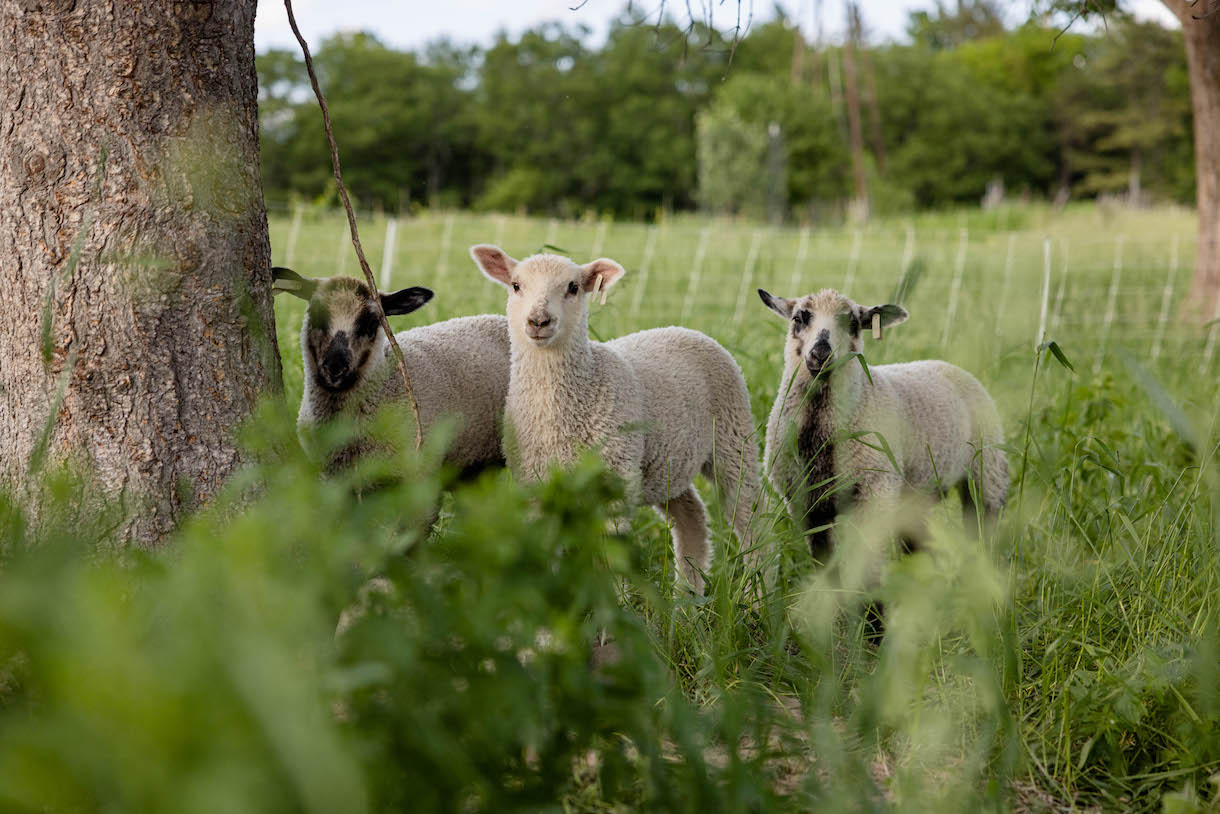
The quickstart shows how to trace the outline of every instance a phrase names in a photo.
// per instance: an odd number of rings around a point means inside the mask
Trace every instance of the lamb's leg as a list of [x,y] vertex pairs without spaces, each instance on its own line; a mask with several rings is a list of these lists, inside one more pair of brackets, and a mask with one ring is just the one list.
[[[883,471],[879,466],[860,477],[853,489],[852,503],[856,512],[862,512],[865,519],[878,515],[882,526],[891,526],[903,551],[909,553],[919,548],[919,534],[912,529],[909,519],[899,519],[904,483],[895,473]],[[863,608],[865,628],[864,639],[878,645],[885,634],[885,605],[879,600],[869,597],[864,600]]]
[[1004,451],[990,444],[982,452],[980,456],[982,460],[981,467],[982,473],[981,488],[984,520],[989,526],[995,523],[1006,502],[1010,479],[1007,458]]
[[811,557],[821,565],[825,566],[829,561],[833,553],[833,542],[832,529],[826,527],[831,525],[836,521],[837,511],[834,502],[829,495],[811,496],[807,502],[812,504],[806,512],[802,520]]
[[677,570],[701,596],[704,592],[704,579],[701,572],[706,572],[711,561],[711,548],[708,536],[708,526],[706,509],[693,485],[683,493],[659,507],[668,517],[672,533]]
[[962,510],[963,525],[968,535],[972,537],[978,537],[980,519],[977,505],[971,490],[979,488],[978,483],[974,476],[970,478],[961,482],[958,487]]
[[968,532],[977,536],[980,529],[979,508],[975,499],[976,494],[982,503],[982,526],[988,529],[993,527],[1006,501],[1009,479],[1007,460],[1003,450],[988,446],[974,456],[969,467],[969,480],[959,485],[964,521]]
[[761,485],[756,445],[747,437],[739,437],[734,441],[726,439],[717,438],[713,456],[702,468],[704,476],[715,482],[727,520],[731,525],[751,571],[757,571],[761,565],[761,554],[755,547],[753,518],[761,490]]

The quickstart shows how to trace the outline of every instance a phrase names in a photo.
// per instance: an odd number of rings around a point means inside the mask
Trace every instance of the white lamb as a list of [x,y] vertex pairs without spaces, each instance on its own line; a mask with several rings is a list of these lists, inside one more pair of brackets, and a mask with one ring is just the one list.
[[631,502],[651,504],[671,519],[678,572],[701,594],[711,556],[705,508],[692,482],[700,471],[716,483],[735,533],[753,568],[758,560],[752,549],[751,520],[760,485],[753,422],[744,377],[733,357],[710,337],[685,328],[670,327],[638,332],[604,343],[589,340],[586,294],[612,287],[625,272],[619,264],[605,258],[580,266],[565,257],[541,253],[517,262],[496,246],[478,245],[470,253],[485,275],[509,290],[507,308],[512,358],[506,413],[506,458],[515,477],[538,479],[552,467],[573,461],[582,449],[598,448],[609,466],[626,480]]
[[[314,431],[325,421],[340,415],[356,420],[368,417],[387,404],[406,402],[405,387],[395,360],[389,356],[389,342],[381,330],[368,286],[363,281],[341,276],[315,280],[306,279],[287,269],[275,268],[274,277],[297,287],[289,292],[308,301],[301,332],[304,373],[304,391],[297,423],[303,446],[314,451]],[[453,319],[396,333],[420,412],[420,422],[425,433],[443,417],[456,417],[459,426],[444,459],[464,474],[503,464],[500,429],[508,386],[509,346],[507,319],[497,314]],[[411,287],[392,293],[376,293],[387,316],[407,314],[424,305],[433,295],[427,288]],[[342,468],[368,449],[358,442],[332,455],[325,468],[332,472]]]
[[993,520],[1005,503],[1009,477],[1000,418],[991,397],[973,376],[952,364],[929,360],[869,367],[871,383],[861,364],[847,354],[861,351],[861,330],[868,330],[877,314],[882,328],[904,322],[909,314],[898,305],[863,307],[830,288],[795,300],[776,297],[760,289],[761,301],[790,323],[780,390],[768,422],[764,459],[772,484],[785,499],[794,522],[807,536],[812,556],[824,564],[831,550],[830,528],[839,512],[858,501],[869,501],[870,509],[894,512],[904,491],[913,490],[938,497],[958,486],[969,524],[978,522],[970,484],[981,497],[985,519]]

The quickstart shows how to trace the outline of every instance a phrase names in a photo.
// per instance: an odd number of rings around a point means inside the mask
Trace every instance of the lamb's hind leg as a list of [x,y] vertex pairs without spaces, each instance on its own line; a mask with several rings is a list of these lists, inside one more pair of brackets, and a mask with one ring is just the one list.
[[704,579],[702,574],[708,570],[711,558],[711,547],[708,535],[708,525],[706,509],[693,484],[683,493],[659,507],[666,515],[672,531],[674,549],[677,571],[701,596],[704,592]]
[[731,525],[751,571],[757,571],[761,565],[761,556],[755,545],[754,513],[761,491],[757,446],[752,438],[738,432],[733,440],[717,438],[713,456],[702,467],[702,474],[715,483],[726,518]]
[[961,501],[963,525],[969,537],[977,537],[980,529],[980,518],[977,504],[974,498],[973,490],[978,489],[977,481],[972,477],[959,483],[957,488]]
[[[976,536],[983,527],[990,529],[995,523],[1006,501],[1009,479],[1007,460],[1002,450],[992,447],[987,447],[974,455],[969,470],[969,478],[958,486],[963,510],[963,518],[967,531]],[[982,503],[982,516],[980,521],[978,502]]]
[[1006,454],[995,445],[990,445],[981,452],[982,488],[981,487],[984,519],[990,525],[997,521],[1000,512],[1005,505],[1010,484],[1010,476]]

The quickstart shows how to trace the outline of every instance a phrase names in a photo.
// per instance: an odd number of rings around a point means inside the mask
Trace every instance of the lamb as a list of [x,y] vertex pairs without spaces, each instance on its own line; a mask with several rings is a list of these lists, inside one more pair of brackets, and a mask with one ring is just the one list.
[[[372,294],[365,282],[342,276],[313,280],[304,278],[289,269],[274,268],[277,285],[308,301],[301,332],[304,373],[304,391],[298,418],[298,431],[304,448],[317,454],[314,432],[322,423],[341,415],[357,420],[368,417],[387,404],[405,402],[405,387],[373,306]],[[509,350],[507,319],[497,314],[453,319],[396,333],[419,408],[420,422],[425,433],[442,417],[457,417],[459,426],[444,459],[466,476],[488,467],[504,465],[500,429],[508,386]],[[427,303],[434,295],[427,288],[411,287],[392,293],[376,293],[387,316],[407,314]],[[370,450],[368,444],[359,442],[333,453],[326,465],[327,472],[339,471]]]
[[711,558],[706,509],[692,482],[700,471],[717,485],[729,520],[752,569],[757,570],[758,556],[752,549],[751,522],[760,487],[754,426],[744,376],[732,356],[710,337],[686,328],[668,327],[638,332],[604,343],[589,340],[586,294],[609,290],[625,272],[617,262],[602,258],[581,266],[565,257],[543,253],[517,261],[495,246],[472,246],[472,258],[487,277],[509,290],[507,307],[511,350],[510,384],[506,406],[506,460],[516,478],[539,479],[553,466],[572,462],[583,448],[598,448],[607,464],[627,483],[629,504],[651,504],[670,519],[678,574],[700,594]]
[[[830,289],[796,299],[778,298],[759,288],[763,303],[790,323],[780,390],[768,420],[764,458],[771,482],[786,501],[792,520],[806,534],[812,556],[824,564],[832,551],[831,526],[840,512],[860,500],[871,501],[873,507],[892,512],[903,493],[912,489],[939,497],[958,486],[968,526],[979,527],[970,484],[980,496],[985,519],[992,522],[1005,503],[1009,480],[1001,423],[995,404],[981,384],[967,372],[946,362],[929,360],[869,367],[869,373],[849,355],[861,350],[861,328],[876,324],[875,331],[907,320],[907,310],[893,304],[865,307]],[[897,472],[884,446],[872,434],[883,436],[897,464]],[[908,549],[919,542],[907,539]]]

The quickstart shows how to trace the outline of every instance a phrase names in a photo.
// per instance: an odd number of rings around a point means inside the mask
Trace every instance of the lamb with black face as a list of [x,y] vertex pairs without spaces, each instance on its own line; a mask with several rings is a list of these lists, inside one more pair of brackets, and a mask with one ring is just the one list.
[[[897,304],[862,306],[831,288],[793,299],[778,297],[760,289],[759,296],[767,307],[789,322],[779,391],[768,422],[764,460],[771,481],[782,496],[796,525],[806,534],[813,557],[824,563],[832,556],[835,524],[840,513],[856,504],[865,504],[864,515],[899,520],[899,504],[909,492],[937,497],[956,486],[970,515],[976,511],[972,496],[981,495],[984,520],[992,520],[1004,505],[1009,479],[998,410],[982,385],[964,370],[936,359],[865,367],[849,362],[852,354],[861,353],[861,331],[876,322],[882,329],[905,322],[908,312]],[[969,523],[977,529],[980,520],[968,516]]]
[[[308,300],[304,329],[303,356],[315,383],[328,393],[337,394],[351,390],[365,378],[371,360],[383,342],[374,297],[365,282],[345,277],[335,277],[316,281],[299,280],[303,287],[298,295]],[[391,293],[376,295],[387,316],[411,313],[428,302],[434,294],[427,288],[410,287]]]
[[[288,269],[274,268],[274,287],[307,301],[301,332],[304,386],[297,428],[303,445],[330,472],[336,472],[372,450],[384,448],[375,443],[354,442],[339,450],[321,448],[317,427],[341,415],[360,424],[387,407],[407,407],[406,385],[389,353],[389,343],[382,330],[376,307],[379,302],[388,318],[412,313],[434,297],[428,288],[411,287],[390,293],[376,292],[363,281],[346,277],[307,279]],[[435,421],[456,418],[456,432],[444,460],[466,474],[503,463],[500,426],[507,391],[509,360],[507,320],[498,314],[454,318],[395,333],[417,403],[422,431],[426,434]]]

